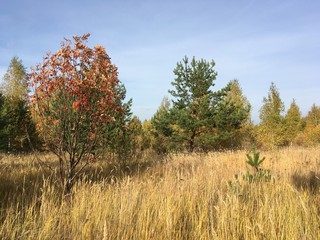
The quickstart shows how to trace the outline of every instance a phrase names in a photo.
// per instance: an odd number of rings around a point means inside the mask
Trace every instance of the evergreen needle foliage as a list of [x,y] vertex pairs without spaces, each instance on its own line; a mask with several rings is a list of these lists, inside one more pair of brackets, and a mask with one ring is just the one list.
[[[197,61],[194,56],[190,62],[186,56],[182,61],[177,63],[174,73],[176,77],[172,83],[174,89],[169,91],[173,98],[170,110],[165,112],[167,117],[158,119],[157,127],[164,133],[170,133],[170,137],[172,141],[184,144],[183,148],[191,152],[195,150],[209,151],[217,147],[218,143],[225,142],[233,136],[234,131],[242,127],[244,120],[248,118],[250,110],[250,104],[243,104],[242,98],[238,103],[230,93],[235,85],[230,82],[223,88],[217,91],[212,91],[215,84],[217,73],[214,68],[216,66],[214,61],[209,62],[203,59]],[[159,124],[160,119],[164,124]]]
[[256,151],[256,149],[254,148],[251,150],[253,151],[253,155],[251,156],[248,154],[246,154],[247,158],[247,161],[246,162],[251,166],[258,172],[260,168],[260,165],[264,162],[265,158],[266,157],[264,157],[260,159],[260,152]]
[[245,178],[246,179],[250,182],[252,182],[255,180],[262,180],[267,181],[271,179],[270,170],[268,169],[263,169],[260,167],[263,162],[265,161],[265,157],[261,158],[260,157],[260,152],[256,151],[256,150],[254,147],[252,150],[253,154],[251,157],[248,153],[247,155],[246,153],[247,159],[246,163],[248,164],[255,169],[255,173],[253,174],[252,174],[248,172],[246,173]]

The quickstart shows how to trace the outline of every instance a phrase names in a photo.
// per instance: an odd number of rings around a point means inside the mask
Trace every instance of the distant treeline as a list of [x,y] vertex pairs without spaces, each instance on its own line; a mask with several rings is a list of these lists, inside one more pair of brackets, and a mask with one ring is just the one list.
[[[124,102],[125,96],[125,87],[118,82],[116,94],[109,98],[109,103],[118,102],[118,112],[110,109],[110,121],[101,120],[103,124],[103,153],[113,158],[126,159],[139,156],[147,151],[153,151],[159,154],[166,154],[170,152],[193,151],[205,152],[226,149],[233,149],[250,148],[254,146],[262,148],[270,148],[294,145],[303,146],[313,146],[320,143],[320,108],[314,104],[306,116],[302,116],[298,106],[294,99],[286,112],[279,92],[274,83],[271,84],[267,97],[263,97],[263,104],[260,110],[260,122],[257,126],[252,123],[250,113],[250,103],[244,95],[238,80],[232,80],[222,89],[214,90],[216,78],[215,63],[204,60],[189,59],[185,57],[174,69],[175,78],[172,82],[172,88],[169,92],[171,100],[164,98],[157,111],[151,119],[141,122],[138,117],[132,116],[131,107],[132,101]],[[30,79],[21,60],[14,56],[3,79],[0,95],[0,151],[5,152],[26,152],[34,150],[46,150],[50,147],[44,136],[43,128],[39,122],[43,116],[37,114],[37,105],[33,105],[35,90],[30,88]],[[75,105],[81,105],[81,100],[71,99],[73,109],[69,110],[78,113],[82,109]],[[46,102],[48,108],[53,107],[55,102]],[[50,101],[57,101],[58,97],[50,98]],[[78,131],[83,130],[86,135],[87,129],[83,129],[84,125]],[[92,147],[91,152],[97,149]],[[48,79],[54,79],[53,75]],[[63,107],[58,105],[57,109]],[[81,140],[76,144],[81,144]],[[59,121],[58,117],[55,121]]]

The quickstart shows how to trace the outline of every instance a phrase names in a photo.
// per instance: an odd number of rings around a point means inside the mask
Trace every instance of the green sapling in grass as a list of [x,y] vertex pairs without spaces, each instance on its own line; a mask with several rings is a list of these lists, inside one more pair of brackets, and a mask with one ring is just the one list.
[[251,156],[248,154],[246,154],[247,157],[247,161],[245,161],[257,171],[255,172],[259,172],[260,168],[259,168],[261,164],[262,164],[265,159],[265,158],[264,156],[261,160],[260,157],[260,152],[257,152],[255,148],[253,148],[253,156]]
[[264,162],[265,158],[266,157],[264,157],[260,159],[260,152],[256,151],[256,149],[254,148],[252,149],[253,155],[251,156],[248,154],[246,154],[247,158],[247,164],[248,164],[255,169],[255,173],[253,174],[252,174],[248,172],[246,173],[245,178],[250,182],[252,182],[254,180],[265,180],[267,181],[271,179],[270,169],[263,169],[260,167],[263,162]]

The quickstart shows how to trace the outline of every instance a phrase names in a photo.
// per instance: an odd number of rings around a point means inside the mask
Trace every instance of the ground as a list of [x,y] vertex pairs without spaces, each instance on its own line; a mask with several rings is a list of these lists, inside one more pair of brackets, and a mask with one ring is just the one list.
[[[250,182],[245,176],[247,172],[255,173],[246,163],[246,151],[220,152],[205,154],[188,154],[170,155],[160,162],[151,156],[140,163],[128,165],[124,172],[116,165],[111,165],[102,160],[90,168],[74,188],[72,196],[62,197],[59,185],[52,173],[40,167],[33,155],[10,156],[2,154],[0,162],[1,179],[0,184],[1,198],[0,233],[1,239],[320,239],[320,148],[287,148],[279,150],[260,152],[266,159],[261,168],[270,169],[271,179],[259,179]],[[50,155],[42,159],[55,166]]]

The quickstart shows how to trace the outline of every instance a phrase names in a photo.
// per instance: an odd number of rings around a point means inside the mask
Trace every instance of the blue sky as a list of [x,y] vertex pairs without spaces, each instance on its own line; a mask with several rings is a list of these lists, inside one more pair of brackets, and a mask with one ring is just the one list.
[[159,1],[145,0],[76,1],[66,0],[47,1],[33,0],[0,0],[0,77],[4,75],[12,57],[17,56],[23,61],[24,66],[28,68],[42,62],[42,56],[48,51],[54,52],[58,50],[64,37],[70,38],[74,35],[91,34],[88,45],[93,46],[99,44],[105,47],[114,64],[118,66],[120,80],[126,85],[128,98],[133,98],[133,112],[143,120],[152,116],[159,106],[164,96],[169,96],[168,92],[174,79],[173,70],[178,62],[185,56],[215,60],[218,74],[215,90],[222,88],[232,79],[238,79],[243,90],[252,105],[252,118],[257,123],[263,97],[267,95],[271,82],[275,83],[287,108],[294,97],[304,115],[309,111],[313,103],[320,105],[320,0],[273,0],[267,1],[259,0],[233,0],[217,1],[163,0]]

